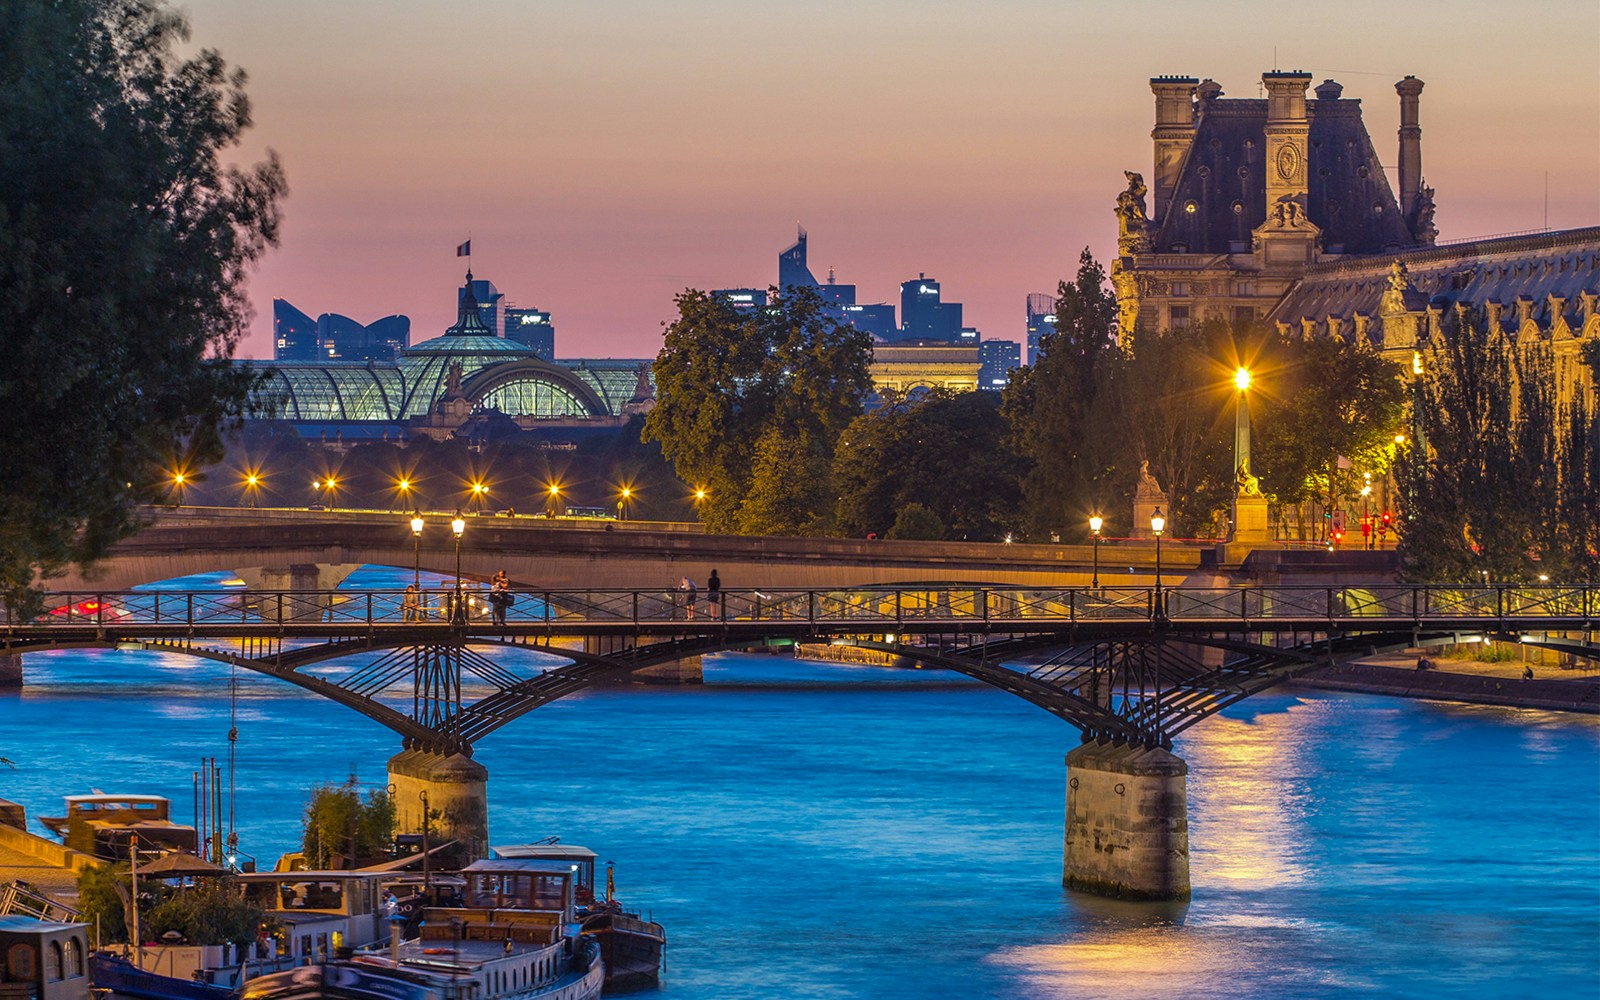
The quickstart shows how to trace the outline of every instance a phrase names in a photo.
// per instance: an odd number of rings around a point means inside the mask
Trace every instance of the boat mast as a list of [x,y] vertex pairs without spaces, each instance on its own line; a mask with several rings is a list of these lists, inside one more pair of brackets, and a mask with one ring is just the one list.
[[130,836],[130,865],[132,921],[132,941],[136,967],[142,972],[142,954],[137,873],[138,855],[138,836],[133,832]]

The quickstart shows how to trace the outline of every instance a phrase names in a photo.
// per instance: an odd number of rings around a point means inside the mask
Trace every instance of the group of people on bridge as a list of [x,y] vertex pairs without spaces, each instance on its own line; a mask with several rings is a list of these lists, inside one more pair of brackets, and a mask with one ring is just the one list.
[[[413,583],[405,588],[401,607],[403,623],[426,623],[435,610],[440,620],[465,624],[478,610],[478,594],[464,589],[462,581],[458,579],[441,590],[436,608],[428,591]],[[507,613],[516,601],[506,570],[502,568],[491,578],[489,590],[484,600],[494,626],[507,625]],[[681,606],[687,621],[696,617],[699,589],[692,577],[683,576],[675,589],[669,588],[675,607]],[[709,616],[716,619],[724,618],[722,583],[717,570],[711,569],[705,590]]]

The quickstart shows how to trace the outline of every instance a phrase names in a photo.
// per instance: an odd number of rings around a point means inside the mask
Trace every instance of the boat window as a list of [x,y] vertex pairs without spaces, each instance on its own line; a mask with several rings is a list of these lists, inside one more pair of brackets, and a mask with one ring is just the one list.
[[84,976],[83,946],[77,938],[67,940],[65,947],[65,970],[67,978],[78,978]]
[[45,971],[47,981],[56,982],[63,979],[63,955],[61,943],[52,941],[45,950]]

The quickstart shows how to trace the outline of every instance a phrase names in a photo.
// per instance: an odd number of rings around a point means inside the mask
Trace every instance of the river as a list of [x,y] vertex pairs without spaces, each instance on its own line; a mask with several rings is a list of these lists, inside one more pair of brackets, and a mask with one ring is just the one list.
[[[950,674],[803,663],[776,657],[730,655],[706,659],[705,686],[599,689],[546,706],[482,741],[476,757],[490,769],[491,838],[500,844],[556,835],[615,860],[619,897],[666,924],[670,947],[660,998],[1042,998],[1597,997],[1600,986],[1600,721],[1562,714],[1284,689],[1253,697],[1184,733],[1176,749],[1188,761],[1193,900],[1187,906],[1127,905],[1069,892],[1060,887],[1066,753],[1077,732],[1028,703]],[[225,665],[162,653],[63,651],[28,655],[26,689],[0,696],[0,779],[0,796],[25,803],[31,816],[58,810],[61,795],[99,790],[167,794],[186,820],[192,798],[191,774],[202,756],[226,757],[231,675]],[[237,809],[241,846],[267,864],[297,844],[307,789],[351,774],[378,786],[398,738],[372,721],[292,687],[247,673],[238,676]]]

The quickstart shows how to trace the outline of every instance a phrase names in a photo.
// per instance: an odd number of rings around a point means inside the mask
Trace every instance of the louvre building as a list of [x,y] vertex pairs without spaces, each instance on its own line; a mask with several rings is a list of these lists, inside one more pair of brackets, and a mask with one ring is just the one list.
[[1448,327],[1454,310],[1469,308],[1520,340],[1533,337],[1552,344],[1563,394],[1590,377],[1578,358],[1583,344],[1600,336],[1600,227],[1531,233],[1448,244],[1437,243],[1434,192],[1423,179],[1419,107],[1424,82],[1409,76],[1395,84],[1400,109],[1397,190],[1392,190],[1362,117],[1361,101],[1344,97],[1340,84],[1325,80],[1308,99],[1309,73],[1263,73],[1261,99],[1226,99],[1218,83],[1186,77],[1158,77],[1149,82],[1155,97],[1154,168],[1148,187],[1140,173],[1127,172],[1128,188],[1118,196],[1119,244],[1112,271],[1123,335],[1136,352],[1138,336],[1214,319],[1236,322],[1266,321],[1296,335],[1359,338],[1409,366],[1415,348]]

